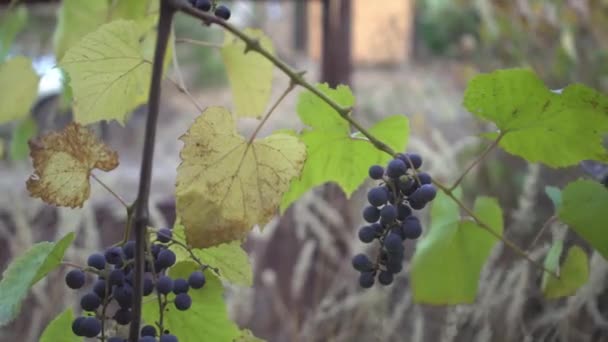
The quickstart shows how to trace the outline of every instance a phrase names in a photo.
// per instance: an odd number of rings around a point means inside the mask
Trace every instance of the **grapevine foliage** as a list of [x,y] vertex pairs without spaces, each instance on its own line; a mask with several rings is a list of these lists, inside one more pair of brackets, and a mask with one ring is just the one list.
[[[271,40],[260,31],[248,29],[242,31],[224,22],[232,16],[229,8],[213,0],[191,0],[187,12],[206,23],[222,26],[226,31],[221,51],[233,95],[235,117],[260,118],[267,111],[275,65],[290,77],[292,85],[306,88],[299,96],[296,111],[305,128],[300,132],[275,132],[266,137],[242,136],[236,130],[237,121],[227,108],[208,107],[181,138],[184,144],[175,188],[179,223],[174,229],[146,230],[148,241],[123,241],[89,257],[85,267],[62,260],[75,235],[71,232],[58,242],[39,242],[12,262],[0,280],[0,326],[6,325],[17,315],[29,289],[63,262],[72,267],[64,273],[67,287],[77,290],[85,289],[80,301],[80,315],[67,310],[54,319],[44,332],[41,341],[77,341],[82,336],[104,336],[105,341],[117,342],[126,340],[113,327],[133,322],[131,306],[139,300],[133,287],[136,249],[146,245],[144,296],[156,296],[157,300],[145,301],[139,334],[142,341],[210,341],[256,340],[250,331],[241,331],[229,317],[224,301],[223,282],[251,287],[253,278],[248,257],[240,245],[254,225],[264,226],[274,215],[285,210],[304,193],[321,184],[334,181],[349,197],[369,177],[378,183],[367,192],[368,205],[361,211],[367,224],[356,233],[362,242],[376,245],[372,258],[361,252],[351,259],[362,287],[391,284],[404,267],[404,239],[417,240],[409,275],[414,301],[433,304],[473,303],[481,271],[498,241],[517,251],[503,235],[503,213],[496,198],[477,196],[473,210],[467,208],[458,181],[450,188],[421,170],[422,157],[405,153],[409,137],[409,122],[404,115],[389,116],[367,128],[357,123],[356,99],[347,86],[312,85],[275,57]],[[159,4],[168,0],[62,1],[53,47],[65,80],[65,93],[72,96],[75,121],[63,130],[28,140],[34,169],[26,184],[31,195],[55,206],[81,207],[90,195],[90,175],[94,169],[110,171],[118,165],[118,156],[82,125],[113,120],[124,123],[134,108],[149,101]],[[473,115],[496,124],[497,131],[483,134],[508,153],[552,167],[571,166],[585,159],[607,161],[608,155],[600,141],[608,131],[608,100],[605,95],[576,83],[558,92],[550,91],[531,70],[513,69],[478,75],[469,82],[463,104]],[[24,25],[27,17],[24,7],[15,7],[2,16],[0,29],[0,123],[17,122],[19,128],[11,141],[13,159],[25,155],[26,142],[37,130],[26,117],[37,95],[38,78],[29,59],[20,55],[6,58],[9,44]],[[554,187],[548,191],[556,204],[556,216],[604,257],[608,259],[608,232],[605,228],[608,190],[599,183],[580,179],[561,190]],[[578,244],[565,249],[563,241],[555,241],[544,261],[541,288],[547,299],[573,295],[589,278],[589,259]],[[432,199],[429,228],[423,233],[421,211]],[[170,36],[169,46],[161,64],[168,67],[176,41]],[[133,219],[132,207],[125,204],[128,218]]]

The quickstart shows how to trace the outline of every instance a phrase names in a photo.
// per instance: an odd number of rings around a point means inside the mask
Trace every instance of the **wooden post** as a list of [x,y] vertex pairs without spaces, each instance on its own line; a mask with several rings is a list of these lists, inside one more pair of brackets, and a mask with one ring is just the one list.
[[323,19],[322,38],[322,60],[321,81],[326,82],[332,87],[342,84],[351,84],[352,65],[351,56],[351,25],[352,9],[351,0],[322,0]]

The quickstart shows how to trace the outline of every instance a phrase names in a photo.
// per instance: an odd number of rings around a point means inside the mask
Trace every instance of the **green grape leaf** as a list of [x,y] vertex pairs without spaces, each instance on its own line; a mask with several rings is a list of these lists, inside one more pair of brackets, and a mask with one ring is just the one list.
[[551,167],[563,167],[573,165],[585,159],[604,161],[608,160],[608,154],[602,145],[602,137],[608,130],[608,97],[594,90],[579,84],[570,85],[559,94],[550,91],[532,71],[520,69],[502,70],[477,76],[471,80],[465,93],[464,104],[469,111],[480,118],[494,122],[504,135],[500,142],[500,146],[510,153],[521,157],[531,162],[541,162]]
[[[439,193],[433,203],[431,210],[431,226],[428,232],[417,245],[411,266],[411,281],[414,300],[419,303],[439,305],[449,305],[474,302],[477,292],[480,273],[493,248],[499,240],[470,220],[461,221],[457,204],[445,194]],[[474,209],[475,214],[497,234],[502,235],[503,227],[502,211],[498,203],[495,199],[487,197],[478,197],[475,202]],[[459,189],[455,194],[460,197]]]
[[287,190],[290,181],[299,175],[306,157],[305,145],[290,134],[276,133],[261,139],[256,139],[250,142],[236,132],[234,119],[226,109],[221,107],[210,107],[195,121],[186,134],[181,137],[184,146],[180,154],[182,162],[178,168],[177,182],[176,186],[177,212],[185,228],[188,244],[198,248],[209,247],[244,238],[255,224],[264,225],[275,215],[283,193]]
[[[193,248],[192,253],[204,263],[218,269],[219,273],[218,276],[223,280],[235,285],[252,286],[253,280],[252,270],[248,255],[241,247],[241,242],[237,240],[232,242],[226,243],[217,246],[201,249]],[[175,252],[178,261],[185,260],[189,260],[191,256],[185,249],[175,244],[171,249]],[[185,234],[183,225],[176,224],[173,228],[173,238],[184,243],[185,240]]]
[[72,333],[71,327],[74,319],[72,309],[67,309],[60,314],[56,317],[49,323],[40,337],[39,342],[54,342],[58,341],[65,342],[79,342],[83,340]]
[[[298,105],[298,113],[303,121],[314,128],[302,133],[301,138],[306,145],[308,155],[301,177],[293,180],[281,203],[281,211],[285,210],[306,192],[316,186],[329,182],[336,182],[349,197],[364,181],[368,176],[368,168],[374,164],[385,165],[392,157],[377,149],[363,136],[358,132],[351,135],[348,123],[339,116],[333,109],[310,93],[305,91],[300,97]],[[396,115],[384,119],[369,129],[370,133],[397,151],[404,151],[409,137],[409,122],[406,116]],[[335,90],[328,88],[325,84],[318,87],[328,96],[344,106],[352,106],[354,99],[348,87],[340,86]]]
[[589,272],[588,257],[582,248],[575,246],[570,248],[561,269],[559,269],[559,256],[563,247],[558,243],[551,248],[546,260],[545,265],[549,264],[551,270],[557,270],[560,278],[558,279],[546,273],[543,275],[542,284],[543,293],[547,298],[552,299],[573,295],[581,287],[588,282]]
[[10,322],[20,312],[21,303],[26,297],[31,286],[47,274],[58,265],[57,260],[61,259],[65,250],[66,241],[72,242],[74,236],[72,232],[56,243],[50,242],[43,242],[35,244],[26,252],[22,255],[14,259],[3,274],[0,283],[0,326],[3,326]]
[[552,202],[556,211],[558,211],[561,206],[562,202],[562,196],[561,191],[559,188],[552,186],[546,186],[545,188],[545,192]]
[[[204,287],[198,290],[192,289],[188,292],[192,299],[192,306],[186,311],[179,311],[171,303],[164,313],[164,328],[169,330],[173,334],[177,336],[180,342],[221,341],[231,341],[240,335],[240,331],[235,323],[230,320],[223,296],[224,289],[219,279],[211,271],[205,271],[206,283]],[[182,278],[187,279],[191,273],[197,269],[197,265],[190,261],[181,261],[169,270],[169,275],[173,278]],[[146,323],[151,324],[158,321],[159,315],[158,304],[156,300],[144,302],[143,307],[143,318]],[[172,300],[174,296],[171,292],[167,299]]]
[[0,124],[25,117],[29,113],[30,109],[37,97],[39,77],[34,70],[30,59],[20,56],[16,56],[0,64],[0,104]]
[[[221,50],[221,54],[232,90],[235,114],[240,117],[261,117],[266,107],[271,95],[273,72],[273,64],[267,59],[258,53],[253,51],[245,52],[245,43],[235,36],[226,31],[224,44]],[[258,40],[260,45],[270,53],[274,55],[274,48],[271,40],[261,30],[253,29],[245,29],[244,33],[253,38]]]
[[53,37],[54,50],[57,60],[61,60],[66,52],[86,35],[94,31],[105,22],[109,8],[107,1],[62,0],[58,15],[58,20]]
[[562,192],[563,203],[558,213],[559,219],[567,225],[590,244],[594,248],[608,261],[608,209],[608,190],[601,184],[597,182],[588,180],[578,180],[568,184]]
[[120,124],[124,123],[126,115],[139,105],[146,102],[151,75],[151,61],[144,57],[143,39],[149,31],[149,23],[145,20],[139,22],[120,20],[116,20],[87,35],[67,51],[60,64],[69,76],[74,99],[74,113],[75,121],[83,124],[87,124],[103,120],[117,120]]
[[[148,11],[151,5],[151,0],[121,0],[113,2],[109,9],[111,13],[110,15],[111,19],[109,20],[122,19],[132,19],[134,20],[143,18],[149,15]],[[157,1],[155,1],[156,8],[158,8]]]
[[14,131],[11,139],[10,148],[10,158],[13,160],[22,160],[26,158],[29,154],[29,150],[28,141],[36,135],[38,128],[36,122],[33,118],[29,117],[21,121]]
[[4,60],[7,55],[14,40],[18,33],[20,33],[26,26],[28,18],[28,14],[27,7],[23,5],[20,5],[4,13],[0,18],[0,62]]

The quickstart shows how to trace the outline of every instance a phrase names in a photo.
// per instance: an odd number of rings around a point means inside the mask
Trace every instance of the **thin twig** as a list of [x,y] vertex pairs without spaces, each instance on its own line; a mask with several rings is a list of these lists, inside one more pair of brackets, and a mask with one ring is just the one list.
[[448,189],[445,185],[433,179],[433,183],[454,201],[455,201],[462,210],[473,219],[478,226],[502,242],[517,254],[527,260],[532,264],[537,267],[543,270],[558,279],[559,279],[559,275],[556,273],[546,268],[541,264],[533,259],[523,250],[502,235],[496,232],[492,229],[485,223],[470,209],[459,199],[454,195],[452,191]]
[[534,246],[535,246],[538,241],[543,234],[553,223],[557,221],[557,216],[553,215],[547,219],[539,231],[535,236],[531,243],[527,249],[528,251]]
[[95,180],[103,187],[114,197],[128,210],[129,206],[123,198],[114,191],[106,184],[98,178],[95,174],[91,173],[91,177]]
[[274,111],[278,106],[290,92],[294,89],[295,86],[291,81],[289,85],[277,100],[268,111],[267,113],[264,117],[260,122],[249,139],[247,144],[250,145],[252,144],[260,130],[270,117]]
[[468,173],[496,147],[499,143],[506,133],[506,131],[501,131],[495,140],[478,156],[472,162],[462,173],[459,177],[449,189],[449,191],[453,191],[463,180]]
[[133,286],[134,292],[132,312],[133,317],[129,331],[129,341],[134,342],[139,340],[143,292],[143,280],[145,261],[146,230],[149,220],[149,199],[151,183],[155,141],[161,94],[161,83],[163,75],[163,68],[166,51],[172,28],[172,23],[175,10],[170,0],[160,0],[160,13],[158,23],[158,31],[156,41],[149,94],[148,113],[144,141],[143,152],[138,193],[134,208],[133,224],[135,233],[135,280]]
[[223,46],[222,44],[211,42],[203,41],[194,39],[184,38],[176,38],[175,41],[177,43],[187,43],[199,46],[217,48],[222,48]]
[[175,46],[175,42],[173,45],[172,54],[173,67],[175,71],[177,78],[177,82],[172,79],[167,77],[177,88],[181,92],[185,94],[199,111],[199,112],[203,112],[203,108],[198,103],[194,97],[189,91],[185,84],[182,72],[181,71]]
[[197,109],[201,114],[204,110],[204,108],[200,105],[198,103],[192,94],[183,86],[177,81],[173,80],[170,76],[165,77],[175,86],[177,90],[186,95],[190,101]]

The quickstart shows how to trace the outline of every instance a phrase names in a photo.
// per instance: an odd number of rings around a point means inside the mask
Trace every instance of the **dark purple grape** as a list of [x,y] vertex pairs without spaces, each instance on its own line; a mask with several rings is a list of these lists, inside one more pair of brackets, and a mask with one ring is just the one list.
[[94,268],[99,270],[103,270],[105,268],[106,262],[105,258],[102,254],[98,253],[94,253],[89,256],[87,260],[87,265]]
[[124,272],[120,269],[115,269],[110,272],[110,273],[108,277],[108,282],[110,286],[118,285],[122,285],[124,283],[125,277]]
[[184,293],[180,293],[176,295],[174,302],[175,307],[180,311],[184,311],[190,308],[192,303],[192,299],[191,298],[188,294]]
[[407,167],[411,167],[410,163],[410,161],[413,166],[414,169],[418,169],[421,167],[422,163],[422,158],[419,154],[413,153],[407,153],[405,157],[406,161],[409,157],[409,161],[405,163],[409,166]]
[[378,279],[379,283],[386,286],[391,284],[393,282],[394,276],[393,278],[393,273],[386,271],[381,271],[379,274]]
[[430,184],[432,183],[432,179],[430,175],[428,173],[424,172],[421,172],[417,174],[419,180],[421,184]]
[[125,258],[129,260],[129,259],[133,259],[135,254],[135,241],[131,240],[129,240],[122,247]]
[[386,264],[387,271],[394,274],[401,272],[403,266],[402,265],[402,260],[396,259],[397,258],[392,258],[388,260]]
[[402,230],[405,237],[405,238],[410,239],[417,239],[422,233],[422,228],[420,222],[418,218],[414,216],[409,216],[402,224]]
[[122,263],[122,248],[115,246],[116,247],[111,247],[106,250],[105,254],[105,258],[108,263],[114,265],[118,265]]
[[380,210],[381,223],[385,225],[390,223],[394,221],[397,217],[397,210],[395,206],[391,205],[386,205]]
[[79,269],[75,269],[70,271],[66,274],[65,281],[67,286],[72,289],[79,289],[84,285],[85,281],[85,273]]
[[115,337],[111,337],[106,340],[108,342],[127,342],[126,340],[120,337],[114,336]]
[[151,251],[154,258],[158,258],[157,257],[160,252],[161,251],[166,248],[166,246],[159,244],[153,244],[151,247]]
[[131,308],[133,301],[133,296],[134,294],[133,289],[129,284],[125,284],[120,286],[115,286],[113,290],[113,295],[116,300],[122,308]]
[[117,324],[122,325],[129,325],[132,320],[132,313],[130,309],[122,308],[120,308],[120,309],[116,311],[113,317]]
[[85,294],[81,299],[80,303],[83,310],[88,311],[95,311],[101,304],[101,298],[95,293],[93,292]]
[[155,337],[149,336],[143,336],[145,337],[141,337],[138,342],[155,342],[157,341]]
[[195,271],[189,276],[188,281],[189,285],[194,289],[199,289],[203,287],[205,285],[206,281],[205,277],[203,272],[199,271]]
[[398,178],[403,175],[404,175],[407,169],[406,165],[402,160],[398,159],[394,159],[389,162],[387,169],[387,175],[391,178]]
[[377,237],[378,236],[382,235],[382,234],[384,230],[383,226],[379,223],[374,223],[370,224],[370,226],[375,232]]
[[222,20],[227,20],[230,18],[231,14],[230,9],[227,7],[223,5],[219,5],[221,6],[217,6],[214,12],[215,16],[224,19]]
[[196,0],[194,4],[195,7],[200,10],[206,12],[210,10],[212,6],[211,0]]
[[377,222],[380,218],[380,210],[377,208],[373,206],[367,206],[363,211],[363,216],[364,220],[370,223],[372,223]]
[[374,165],[370,167],[368,172],[371,179],[378,180],[382,179],[384,174],[384,169],[382,166],[378,165]]
[[166,249],[159,252],[157,260],[161,268],[166,268],[170,267],[174,265],[176,261],[176,256],[174,252],[168,249]]
[[163,243],[167,243],[170,241],[171,241],[172,236],[172,232],[170,229],[166,228],[161,228],[157,233],[157,239],[158,241]]
[[77,336],[84,336],[83,333],[82,328],[82,324],[86,318],[81,316],[82,317],[78,317],[73,321],[72,326],[72,332]]
[[170,334],[164,334],[160,337],[159,342],[178,342],[178,338],[174,335]]
[[92,338],[97,336],[101,331],[101,323],[97,318],[93,317],[86,317],[79,325],[79,329],[82,334],[81,336]]
[[173,292],[176,294],[183,293],[187,293],[189,289],[189,285],[187,281],[185,279],[181,278],[176,278],[178,279],[174,279],[173,286]]
[[414,192],[409,198],[409,200],[416,202],[423,203],[427,203],[431,201],[435,198],[436,194],[436,190],[434,186],[430,184],[424,184]]
[[407,205],[401,203],[397,205],[397,219],[401,221],[405,220],[405,219],[411,215],[412,211]]
[[373,272],[362,272],[359,277],[359,283],[361,287],[366,288],[371,288],[374,284],[375,280],[375,276]]
[[403,249],[402,239],[399,235],[392,232],[385,237],[384,242],[384,246],[388,252],[396,252],[402,249]]
[[410,199],[408,199],[409,204],[411,208],[415,210],[419,210],[423,209],[426,205],[428,203],[421,201],[417,201]]
[[153,281],[148,273],[144,276],[143,283],[143,295],[146,296],[150,295],[153,291],[154,287]]
[[155,337],[156,335],[156,329],[154,326],[150,325],[146,325],[141,328],[141,336],[150,336]]
[[170,277],[166,276],[160,276],[157,281],[156,286],[158,292],[162,294],[167,294],[172,291],[173,287],[173,281]]
[[105,298],[106,292],[105,294],[106,288],[106,281],[103,279],[98,279],[95,283],[93,287],[93,292],[95,292],[101,299]]
[[352,258],[352,265],[355,270],[362,272],[367,272],[372,271],[374,267],[373,264],[367,255],[361,253],[356,255]]
[[377,234],[376,230],[373,227],[369,226],[364,226],[359,230],[358,235],[359,239],[363,242],[365,243],[369,243],[373,241],[376,238]]
[[389,194],[388,190],[384,187],[377,187],[370,189],[367,195],[367,198],[370,204],[376,207],[379,207],[386,204],[389,198]]

